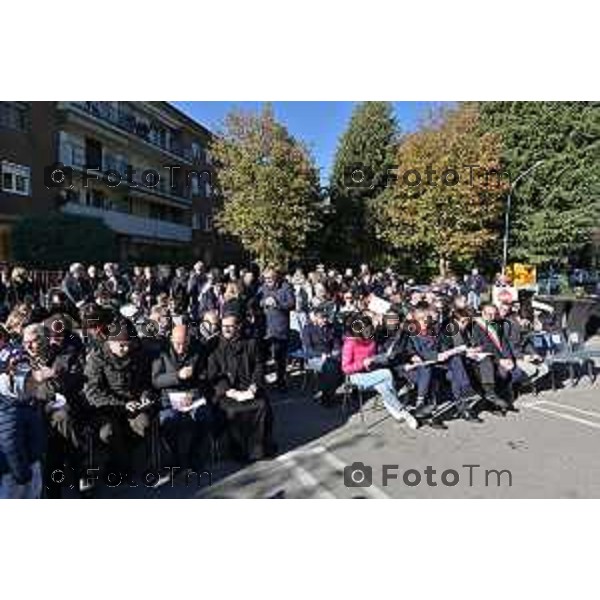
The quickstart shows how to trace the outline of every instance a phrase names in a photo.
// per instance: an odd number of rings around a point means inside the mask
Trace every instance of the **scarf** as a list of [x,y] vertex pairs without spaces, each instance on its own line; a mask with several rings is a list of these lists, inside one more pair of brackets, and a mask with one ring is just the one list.
[[500,352],[504,351],[498,334],[497,327],[497,323],[493,322],[486,322],[483,318],[479,317],[475,319],[475,321],[481,329],[485,332],[488,337]]

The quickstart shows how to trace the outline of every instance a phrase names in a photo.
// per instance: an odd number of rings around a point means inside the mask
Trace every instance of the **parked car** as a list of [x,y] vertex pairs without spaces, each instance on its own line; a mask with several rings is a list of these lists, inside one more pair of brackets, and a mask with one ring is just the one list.
[[580,287],[591,293],[595,290],[599,280],[598,273],[596,272],[584,269],[574,269],[569,276],[569,282],[572,287]]
[[544,295],[552,295],[560,293],[561,289],[560,280],[560,276],[555,273],[540,273],[537,279],[539,294]]

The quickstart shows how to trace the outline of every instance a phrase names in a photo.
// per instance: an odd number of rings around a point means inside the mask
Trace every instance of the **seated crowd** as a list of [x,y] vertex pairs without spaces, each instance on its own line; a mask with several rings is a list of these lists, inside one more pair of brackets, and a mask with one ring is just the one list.
[[[373,274],[365,264],[357,271],[318,268],[307,275],[300,269],[285,276],[273,269],[208,269],[199,261],[191,270],[134,266],[130,274],[110,262],[102,270],[73,263],[59,287],[35,292],[26,271],[19,267],[1,274],[0,301],[5,323],[0,328],[0,494],[25,494],[39,480],[47,497],[60,497],[63,488],[51,475],[68,464],[75,472],[84,472],[91,453],[110,467],[127,471],[134,465],[147,464],[149,440],[157,427],[160,439],[179,468],[202,469],[216,441],[224,440],[228,455],[244,463],[276,455],[268,380],[278,392],[286,392],[289,361],[296,358],[319,380],[314,399],[325,407],[333,405],[340,387],[377,392],[390,416],[412,428],[425,424],[441,428],[450,417],[477,421],[484,406],[501,414],[511,411],[518,386],[543,376],[547,370],[531,341],[533,333],[549,328],[529,305],[509,306],[480,305],[483,282],[476,270],[461,282],[451,278],[423,288],[401,280],[390,270]],[[267,377],[266,368],[272,363],[274,372]]]

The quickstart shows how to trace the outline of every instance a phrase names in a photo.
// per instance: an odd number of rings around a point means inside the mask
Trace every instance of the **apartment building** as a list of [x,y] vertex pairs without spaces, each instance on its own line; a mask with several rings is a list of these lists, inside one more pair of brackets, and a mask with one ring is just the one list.
[[[22,215],[47,212],[54,209],[52,194],[44,185],[42,174],[45,166],[54,160],[53,132],[56,126],[55,119],[54,103],[48,102],[0,102],[0,260],[10,259],[10,233],[15,221]],[[39,177],[33,176],[39,172]]]
[[140,261],[159,254],[166,259],[182,255],[181,250],[189,250],[189,256],[212,262],[227,262],[239,256],[239,246],[219,236],[213,226],[214,211],[218,201],[213,192],[214,172],[208,148],[212,133],[167,102],[63,101],[59,102],[0,102],[0,260],[10,259],[10,232],[15,220],[24,215],[59,210],[67,214],[99,218],[117,234],[120,260]]

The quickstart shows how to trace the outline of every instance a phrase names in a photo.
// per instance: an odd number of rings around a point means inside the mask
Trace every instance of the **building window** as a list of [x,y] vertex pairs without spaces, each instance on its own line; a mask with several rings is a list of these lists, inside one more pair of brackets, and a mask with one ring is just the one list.
[[201,230],[203,226],[202,219],[202,215],[198,213],[194,213],[192,217],[192,229],[197,230]]
[[30,168],[27,166],[17,164],[6,161],[2,161],[0,168],[1,172],[1,187],[2,191],[20,195],[30,195],[31,191]]
[[82,167],[85,165],[85,147],[82,140],[75,136],[60,130],[59,135],[59,153],[58,160],[67,166]]
[[106,210],[107,208],[106,195],[100,190],[92,189],[88,188],[86,191],[86,204],[92,207]]
[[86,110],[95,116],[108,120],[114,120],[114,108],[111,102],[103,101],[88,101],[84,103]]
[[66,193],[64,194],[65,202],[77,203],[78,205],[80,202],[80,191],[76,189],[68,189],[63,191]]
[[192,157],[193,162],[197,162],[203,164],[206,162],[207,152],[203,148],[201,144],[197,142],[193,142],[191,145],[192,153],[191,159]]
[[165,129],[155,122],[151,122],[149,132],[149,141],[154,144],[163,148],[167,147],[166,146],[166,133]]
[[188,214],[184,211],[177,209],[173,209],[173,217],[172,222],[181,225],[189,224],[189,221]]
[[149,206],[149,218],[156,220],[163,221],[172,221],[173,217],[172,208],[165,206],[161,204],[151,203]]
[[102,158],[103,150],[101,142],[91,138],[86,138],[85,143],[85,161],[87,169],[102,169]]
[[19,102],[0,102],[0,128],[6,128],[26,132],[30,130],[30,108],[28,104]]
[[200,178],[197,173],[192,171],[187,176],[188,181],[186,182],[190,185],[191,193],[191,197],[195,197],[199,196],[200,192]]
[[205,220],[205,231],[210,233],[213,229],[213,216],[211,215],[206,215]]

